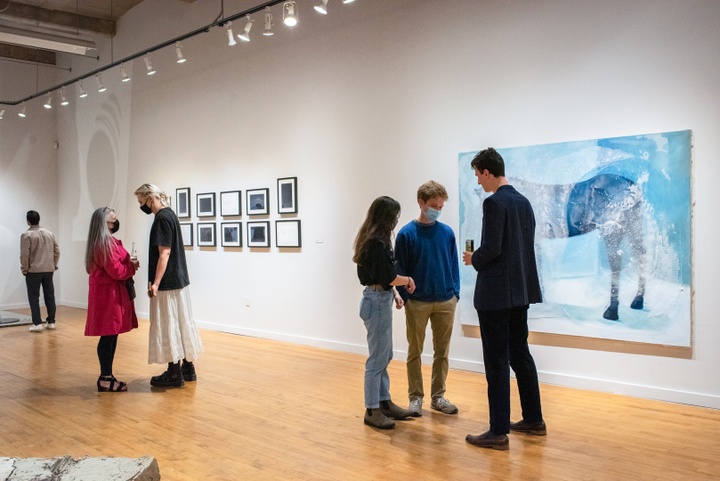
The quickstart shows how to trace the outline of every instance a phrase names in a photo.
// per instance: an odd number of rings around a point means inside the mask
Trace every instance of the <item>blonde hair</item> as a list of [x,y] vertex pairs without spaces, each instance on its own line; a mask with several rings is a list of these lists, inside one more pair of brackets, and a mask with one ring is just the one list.
[[169,207],[171,204],[171,200],[165,192],[160,190],[157,186],[153,184],[145,183],[135,190],[134,194],[139,195],[143,197],[147,197],[151,196],[155,198],[159,199],[164,207]]
[[426,202],[433,198],[440,197],[444,200],[448,200],[448,193],[443,185],[433,180],[430,180],[421,185],[418,189],[417,194],[417,199]]

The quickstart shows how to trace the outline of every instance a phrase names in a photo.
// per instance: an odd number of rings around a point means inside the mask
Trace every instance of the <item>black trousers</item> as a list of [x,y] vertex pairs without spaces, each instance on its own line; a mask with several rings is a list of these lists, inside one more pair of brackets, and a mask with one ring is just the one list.
[[483,356],[488,387],[488,394],[490,421],[490,431],[494,434],[505,434],[509,433],[510,417],[510,367],[515,372],[522,409],[522,419],[531,422],[543,421],[538,380],[537,369],[527,343],[528,333],[527,317],[528,305],[508,309],[491,311],[483,310],[478,312],[479,322],[482,336]]
[[28,300],[30,306],[33,324],[38,325],[42,323],[39,300],[40,288],[42,286],[44,298],[44,302],[47,310],[47,320],[50,324],[55,322],[56,307],[54,293],[53,276],[53,272],[46,272],[42,273],[27,273],[25,277],[26,281]]
[[97,353],[101,369],[101,376],[110,376],[113,372],[113,364],[117,343],[118,335],[111,335],[107,336],[101,336],[97,346]]

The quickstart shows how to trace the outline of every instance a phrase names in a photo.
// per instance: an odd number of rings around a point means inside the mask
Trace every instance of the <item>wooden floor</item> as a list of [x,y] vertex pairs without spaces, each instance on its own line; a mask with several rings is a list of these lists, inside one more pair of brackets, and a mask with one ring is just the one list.
[[[56,330],[30,334],[25,326],[0,328],[0,456],[14,457],[97,456],[136,457],[149,454],[157,459],[163,480],[186,481],[211,480],[586,480],[659,480],[720,479],[720,411],[541,384],[544,411],[549,431],[547,438],[510,434],[510,451],[503,452],[479,449],[464,443],[465,434],[486,431],[488,416],[484,374],[450,371],[447,397],[459,406],[460,415],[450,416],[426,410],[422,418],[400,423],[394,431],[377,431],[362,423],[364,356],[201,330],[206,352],[196,364],[199,380],[180,389],[152,390],[148,378],[163,371],[163,366],[147,365],[147,322],[142,320],[140,329],[120,336],[115,363],[115,376],[129,383],[129,393],[96,393],[95,381],[99,372],[95,338],[83,337],[85,310],[60,307]],[[392,361],[390,374],[393,398],[401,405],[407,405],[404,362]],[[513,413],[520,412],[513,386]]]

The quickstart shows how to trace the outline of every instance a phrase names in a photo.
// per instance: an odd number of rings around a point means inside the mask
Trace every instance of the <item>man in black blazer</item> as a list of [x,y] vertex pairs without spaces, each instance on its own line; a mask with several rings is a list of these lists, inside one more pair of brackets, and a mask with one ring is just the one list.
[[[531,203],[510,185],[505,177],[504,161],[495,149],[489,148],[478,153],[472,160],[471,165],[483,190],[494,193],[483,201],[482,240],[476,252],[464,252],[463,257],[465,265],[472,265],[478,272],[474,296],[474,306],[478,313],[488,391],[490,429],[481,435],[467,435],[466,441],[475,446],[503,450],[509,449],[508,431],[537,435],[546,435],[546,427],[542,415],[537,370],[527,342],[528,334],[527,313],[529,304],[542,302],[534,248],[535,220]],[[522,420],[510,424],[510,366],[516,374],[522,409]]]

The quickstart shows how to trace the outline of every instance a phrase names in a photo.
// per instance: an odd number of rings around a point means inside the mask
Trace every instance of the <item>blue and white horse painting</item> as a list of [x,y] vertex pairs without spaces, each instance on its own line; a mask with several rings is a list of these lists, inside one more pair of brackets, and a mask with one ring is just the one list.
[[[691,131],[676,132],[510,148],[497,148],[505,160],[507,181],[532,202],[536,218],[536,246],[544,303],[532,306],[529,315],[531,330],[544,332],[682,346],[690,345],[691,305],[691,272],[690,251],[691,213],[690,184]],[[459,243],[471,238],[479,245],[482,226],[482,203],[487,195],[477,184],[470,163],[476,151],[459,154],[459,194],[460,200]],[[461,324],[476,324],[476,314],[472,306],[472,294],[476,273],[471,267],[461,266],[461,297],[458,310]]]

